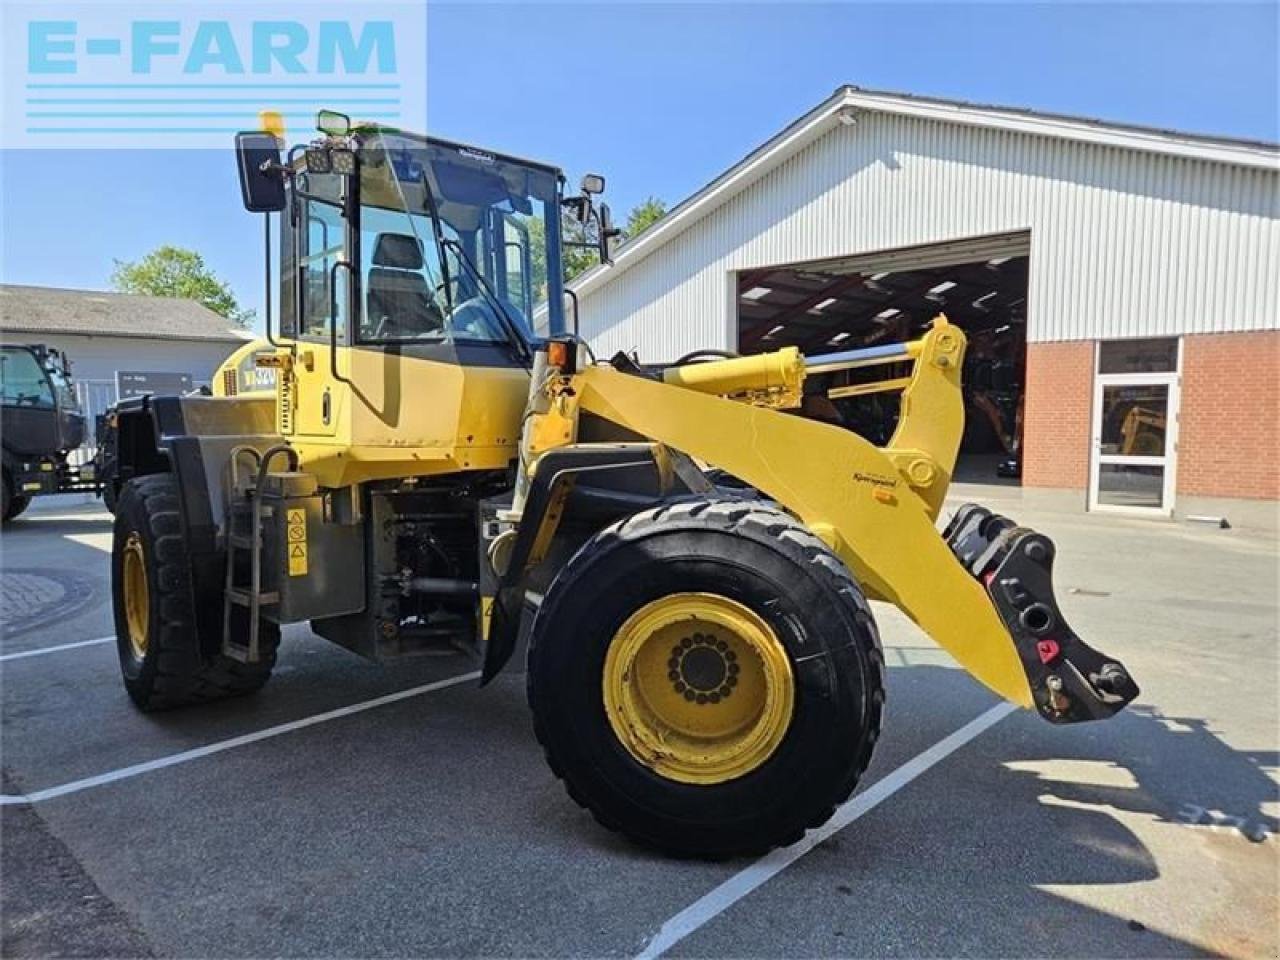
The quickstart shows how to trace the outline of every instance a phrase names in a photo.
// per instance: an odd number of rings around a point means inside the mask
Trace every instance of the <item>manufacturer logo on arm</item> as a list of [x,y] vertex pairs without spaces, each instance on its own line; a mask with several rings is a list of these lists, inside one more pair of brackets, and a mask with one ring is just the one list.
[[853,475],[853,481],[860,483],[864,483],[879,487],[890,489],[896,488],[899,482],[898,478],[879,474],[875,474],[856,471]]

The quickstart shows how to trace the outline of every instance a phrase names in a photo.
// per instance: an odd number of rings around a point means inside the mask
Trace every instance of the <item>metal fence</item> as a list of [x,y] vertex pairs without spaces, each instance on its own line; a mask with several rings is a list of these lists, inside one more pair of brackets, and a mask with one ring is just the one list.
[[77,399],[86,418],[86,435],[84,443],[70,454],[68,458],[69,463],[75,466],[81,466],[91,461],[96,453],[96,430],[97,418],[116,402],[118,397],[116,383],[112,380],[76,380],[74,383]]

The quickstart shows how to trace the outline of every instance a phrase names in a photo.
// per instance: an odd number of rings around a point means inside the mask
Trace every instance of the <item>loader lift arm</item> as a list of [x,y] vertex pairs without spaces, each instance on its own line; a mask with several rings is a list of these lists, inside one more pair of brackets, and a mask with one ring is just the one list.
[[[1049,539],[975,506],[962,509],[942,536],[935,525],[957,458],[964,417],[960,380],[965,342],[964,333],[941,317],[920,341],[806,361],[793,347],[765,355],[667,369],[659,381],[598,363],[562,377],[547,377],[549,400],[529,428],[535,455],[556,447],[556,441],[539,446],[538,437],[573,438],[577,414],[584,411],[738,477],[781,505],[814,532],[846,563],[869,596],[894,603],[984,685],[1013,703],[1036,710],[1055,723],[1111,716],[1138,694],[1123,666],[1091,650],[1065,623],[1050,587],[1053,547]],[[799,405],[804,373],[906,361],[914,362],[910,377],[867,384],[865,390],[902,388],[900,424],[884,449],[844,429],[780,412]]]

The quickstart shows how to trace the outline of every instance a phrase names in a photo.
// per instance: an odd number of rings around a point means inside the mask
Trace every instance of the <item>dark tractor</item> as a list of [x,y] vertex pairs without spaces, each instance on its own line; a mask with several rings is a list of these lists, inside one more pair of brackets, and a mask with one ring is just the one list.
[[67,492],[97,492],[97,485],[67,461],[69,453],[84,442],[87,425],[72,385],[69,360],[59,351],[44,345],[0,345],[0,399],[2,406],[3,485],[0,517],[6,524],[23,512],[34,496]]

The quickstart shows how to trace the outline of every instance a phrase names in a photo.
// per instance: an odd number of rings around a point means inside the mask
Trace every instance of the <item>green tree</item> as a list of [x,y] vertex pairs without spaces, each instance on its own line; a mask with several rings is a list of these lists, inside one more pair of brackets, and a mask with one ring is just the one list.
[[590,247],[578,247],[565,245],[562,249],[562,264],[565,281],[569,282],[599,262],[597,237],[594,222],[589,228],[571,217],[565,217],[562,222],[562,237],[565,242],[589,243]]
[[255,317],[255,311],[241,308],[228,283],[217,277],[196,251],[165,244],[135,262],[117,260],[110,281],[116,290],[123,293],[192,299],[241,326],[247,327]]
[[[593,229],[590,236],[581,224],[567,214],[561,218],[561,238],[566,244],[561,251],[563,278],[568,282],[594,265],[598,262]],[[547,270],[545,252],[545,229],[542,220],[532,218],[527,221],[531,247],[533,282],[536,302],[545,299]],[[568,242],[591,242],[591,248],[568,246]]]
[[628,240],[635,237],[664,216],[667,211],[666,203],[658,198],[650,196],[633,208],[629,214],[624,230],[624,235]]

